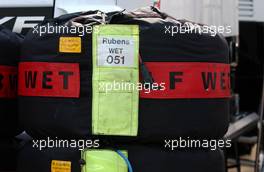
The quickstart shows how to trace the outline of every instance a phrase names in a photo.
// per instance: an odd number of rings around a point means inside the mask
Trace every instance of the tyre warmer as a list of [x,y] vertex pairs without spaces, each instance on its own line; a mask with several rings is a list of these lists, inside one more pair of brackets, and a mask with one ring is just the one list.
[[[86,34],[82,38],[75,34],[45,34],[41,36],[32,32],[28,33],[22,51],[22,56],[19,68],[19,104],[20,120],[29,134],[35,137],[57,136],[63,138],[83,138],[91,136],[101,136],[105,138],[117,139],[119,141],[135,139],[151,141],[155,141],[166,138],[185,137],[191,137],[201,139],[210,139],[221,138],[225,133],[228,127],[229,102],[230,94],[228,48],[225,38],[218,34],[214,37],[207,33],[166,34],[165,28],[180,28],[186,21],[177,20],[152,8],[148,8],[126,13],[122,12],[108,13],[105,18],[97,11],[92,11],[85,13],[71,14],[46,22],[41,26],[54,25],[64,26],[93,25],[93,34]],[[143,85],[156,84],[156,90],[146,87],[139,93],[134,90],[116,91],[112,90],[107,92],[101,85],[107,85],[115,81],[130,84],[136,84],[139,79]],[[99,25],[104,22],[107,25]]]
[[13,33],[7,29],[6,29],[0,25],[0,138],[7,138],[12,137],[18,134],[19,129],[18,125],[17,99],[16,101],[17,93],[17,70],[18,60],[20,52],[21,43],[23,39],[23,37],[17,34]]
[[42,172],[47,172],[59,170],[65,172],[109,172],[150,172],[148,171],[156,172],[167,171],[194,172],[192,171],[201,172],[224,172],[224,158],[221,150],[210,151],[204,150],[188,150],[168,151],[163,148],[148,145],[142,146],[132,146],[124,145],[120,147],[100,149],[86,149],[81,151],[71,148],[47,148],[40,151],[36,147],[32,148],[32,144],[27,144],[20,152],[18,158],[18,172],[33,172],[37,171]]

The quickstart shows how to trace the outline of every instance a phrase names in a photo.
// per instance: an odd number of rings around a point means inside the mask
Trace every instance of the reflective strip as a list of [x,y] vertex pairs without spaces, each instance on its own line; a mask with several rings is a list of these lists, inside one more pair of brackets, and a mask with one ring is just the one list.
[[146,90],[142,90],[140,94],[141,98],[165,99],[198,98],[228,98],[231,96],[230,83],[230,65],[227,64],[213,63],[183,62],[145,62],[146,65],[155,83],[163,87],[159,89],[153,89],[149,92]]
[[15,98],[17,94],[17,67],[7,66],[0,65],[0,98]]
[[92,124],[92,133],[98,135],[108,135],[131,136],[136,136],[138,132],[138,114],[139,92],[138,90],[128,89],[113,89],[113,85],[118,82],[120,82],[135,85],[139,82],[139,68],[138,64],[139,44],[139,28],[135,25],[100,25],[94,27],[93,38],[93,80],[92,78],[93,89]]
[[75,63],[59,63],[37,62],[23,62],[19,64],[19,83],[18,94],[21,96],[30,96],[53,97],[65,97],[78,98],[80,95],[80,77],[79,64]]
[[[117,152],[109,150],[85,150],[83,151],[82,152],[82,159],[86,162],[84,166],[82,166],[82,172],[128,172],[128,168],[126,163],[125,161]],[[122,151],[123,154],[127,157],[128,157],[128,155],[127,151]]]

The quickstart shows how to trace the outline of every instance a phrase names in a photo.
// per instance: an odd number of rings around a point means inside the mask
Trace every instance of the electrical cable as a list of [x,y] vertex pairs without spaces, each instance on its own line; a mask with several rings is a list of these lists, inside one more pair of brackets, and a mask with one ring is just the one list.
[[119,150],[116,150],[116,151],[118,154],[119,155],[122,157],[122,160],[123,158],[126,163],[128,167],[129,172],[133,172],[133,170],[130,162],[126,156]]

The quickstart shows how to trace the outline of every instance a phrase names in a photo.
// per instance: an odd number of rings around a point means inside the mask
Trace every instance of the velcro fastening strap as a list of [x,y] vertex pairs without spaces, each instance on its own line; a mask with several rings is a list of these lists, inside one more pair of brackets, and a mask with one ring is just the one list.
[[136,136],[138,132],[138,113],[139,91],[134,89],[126,89],[119,87],[119,89],[114,89],[114,84],[126,83],[128,85],[136,85],[139,81],[139,60],[138,56],[139,52],[139,28],[135,25],[99,25],[94,27],[93,38],[93,89],[92,124],[92,132],[96,135],[108,135],[131,136]]
[[11,98],[15,98],[17,94],[17,67],[7,66],[0,65],[0,98],[6,98],[10,99]]
[[144,62],[150,72],[155,84],[162,85],[161,89],[151,90],[147,93],[145,89],[140,92],[140,98],[159,99],[174,99],[197,98],[230,98],[231,94],[230,85],[230,64],[192,62]]
[[[126,162],[116,151],[108,150],[95,150],[90,149],[82,151],[82,158],[85,162],[85,163],[82,167],[82,172],[128,172],[128,167]],[[121,151],[124,156],[128,157],[128,155],[127,151]]]
[[78,98],[80,95],[80,72],[78,63],[60,63],[38,62],[21,62],[19,65],[19,83],[18,94],[21,96],[29,96],[52,97],[63,97]]

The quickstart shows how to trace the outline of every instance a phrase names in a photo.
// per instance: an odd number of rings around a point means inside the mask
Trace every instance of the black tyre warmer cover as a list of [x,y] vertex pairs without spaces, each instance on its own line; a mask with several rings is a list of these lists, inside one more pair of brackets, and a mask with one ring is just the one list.
[[[222,151],[218,150],[214,151],[200,150],[176,151],[166,151],[162,149],[154,147],[140,146],[122,146],[122,150],[128,150],[128,156],[134,172],[155,172],[168,171],[191,172],[224,172],[225,165]],[[90,163],[80,161],[81,153],[77,149],[53,148],[46,148],[41,151],[36,148],[32,148],[33,144],[27,144],[18,154],[18,159],[17,172],[51,172],[51,164],[52,160],[63,161],[71,161],[71,172],[81,172],[81,163]]]
[[70,161],[71,163],[71,172],[81,172],[80,164],[79,163],[81,155],[80,151],[76,148],[47,148],[40,150],[36,147],[32,146],[34,145],[30,143],[28,143],[18,152],[17,161],[17,172],[51,172],[51,164],[52,160],[66,161]]
[[[41,36],[32,30],[26,36],[22,50],[22,55],[21,62],[36,62],[36,70],[41,63],[37,62],[59,63],[67,67],[67,64],[78,63],[80,70],[80,98],[73,98],[45,96],[37,96],[43,91],[40,81],[37,89],[32,89],[32,96],[19,96],[19,106],[20,120],[27,132],[34,137],[56,136],[66,138],[87,137],[92,134],[91,129],[92,113],[92,38],[91,34],[87,34],[81,38],[82,42],[82,48],[81,53],[59,53],[59,40],[61,36],[78,36],[73,34],[44,34]],[[140,50],[142,59],[155,79],[155,71],[151,70],[151,61],[161,70],[169,73],[164,75],[170,76],[169,70],[173,68],[174,62],[185,63],[191,63],[195,62],[201,68],[204,63],[208,63],[224,65],[228,65],[228,49],[226,41],[221,35],[212,36],[209,34],[201,33],[176,34],[173,36],[165,33],[165,26],[171,26],[179,28],[178,23],[184,23],[184,21],[177,20],[170,17],[153,9],[148,8],[136,11],[138,12],[109,14],[108,22],[112,24],[136,24],[140,26]],[[185,92],[187,96],[182,98],[175,98],[173,94],[166,93],[165,97],[146,97],[149,95],[141,95],[139,110],[139,132],[137,138],[156,139],[175,137],[220,138],[224,135],[228,127],[229,97],[220,97],[214,98],[214,93],[208,96],[200,97],[194,97],[190,94]],[[56,23],[61,26],[63,25],[74,26],[78,24],[84,25],[94,23],[101,19],[95,12],[90,12],[83,14],[76,14],[64,16],[45,23],[41,26],[54,25]],[[195,88],[196,82],[192,80],[192,84],[184,86]],[[211,77],[217,75],[218,80],[221,72],[217,73],[211,73]],[[217,79],[217,88],[221,84]],[[179,74],[177,70],[171,74]],[[38,77],[43,75],[40,70]],[[175,82],[178,78],[172,78]],[[225,92],[230,91],[226,87]],[[55,90],[52,94],[56,94]]]
[[17,154],[16,146],[15,142],[11,139],[0,139],[0,154],[2,158],[1,159],[0,167],[0,171],[14,171],[16,170]]
[[20,52],[21,43],[23,39],[21,36],[14,33],[4,28],[0,24],[0,135],[2,138],[5,137],[15,136],[15,134],[18,134],[17,105],[16,95],[17,93],[17,70],[18,60]]

